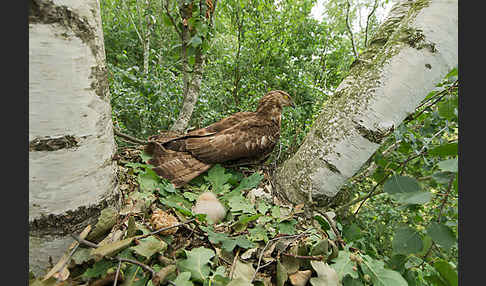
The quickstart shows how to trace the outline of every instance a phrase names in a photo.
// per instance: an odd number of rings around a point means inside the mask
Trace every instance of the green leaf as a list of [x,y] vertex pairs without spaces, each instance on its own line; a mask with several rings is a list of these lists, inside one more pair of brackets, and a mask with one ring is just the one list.
[[434,241],[435,242],[446,250],[449,250],[452,246],[456,244],[457,240],[452,229],[445,225],[434,222],[433,222],[426,229],[427,233]]
[[183,195],[185,198],[192,202],[196,201],[198,197],[198,194],[196,194],[192,192],[184,192]]
[[413,229],[407,226],[405,226],[397,229],[393,238],[392,245],[394,253],[399,254],[404,254],[406,255],[420,252],[423,247],[421,238],[417,232]]
[[288,280],[288,276],[287,272],[288,272],[284,265],[278,260],[277,259],[276,276],[276,285],[279,286],[284,286],[285,282]]
[[112,207],[107,207],[101,211],[100,215],[94,229],[89,233],[86,239],[89,240],[94,240],[100,237],[110,230],[116,223],[118,215],[118,211]]
[[194,35],[196,36],[193,36],[189,42],[190,45],[195,48],[202,44],[202,40],[198,35]]
[[423,204],[427,202],[432,198],[432,194],[427,191],[421,191],[419,184],[416,179],[406,176],[394,175],[385,182],[384,187],[384,191],[390,194],[392,197],[394,199],[400,203],[405,204]]
[[314,215],[314,219],[318,221],[321,226],[322,229],[325,230],[330,230],[331,227],[330,226],[327,220],[321,216],[320,215],[316,215],[315,217]]
[[208,174],[205,178],[205,180],[209,182],[213,188],[213,190],[217,193],[221,193],[224,189],[224,184],[226,184],[232,176],[232,174],[230,173],[225,173],[225,169],[219,164],[215,164],[208,172]]
[[92,267],[87,269],[82,275],[82,277],[86,279],[91,278],[96,278],[106,273],[107,270],[112,267],[116,266],[114,262],[107,260],[101,260],[95,263],[94,263]]
[[446,78],[452,77],[454,76],[458,76],[458,70],[457,68],[453,68],[446,76]]
[[456,270],[451,264],[444,260],[439,260],[434,263],[434,267],[440,274],[443,279],[451,286],[457,286],[458,284],[458,274]]
[[294,219],[293,219],[289,221],[284,221],[279,223],[278,226],[278,230],[280,234],[295,234],[295,226],[297,223],[298,222]]
[[242,191],[252,189],[258,186],[262,179],[263,179],[263,175],[262,175],[258,173],[253,173],[251,176],[243,178],[243,180],[241,181],[239,186],[234,190],[238,191]]
[[189,281],[191,277],[191,272],[183,272],[181,273],[180,273],[174,281],[173,281],[176,286],[193,286],[194,284],[190,281]]
[[353,223],[349,225],[346,225],[343,230],[343,235],[347,240],[352,241],[356,240],[362,237],[363,235],[360,229],[357,224]]
[[250,283],[252,279],[255,272],[255,270],[252,265],[251,263],[244,263],[237,259],[234,270],[233,279],[242,279]]
[[259,225],[257,225],[257,226],[251,229],[249,229],[250,236],[250,240],[255,241],[260,241],[262,240],[266,242],[267,241],[268,241],[267,231],[263,226]]
[[444,160],[439,162],[438,165],[439,168],[444,171],[453,172],[458,172],[458,159],[457,157],[453,159]]
[[263,215],[265,215],[267,211],[271,208],[271,205],[270,205],[263,201],[259,201],[261,202],[258,202],[257,210]]
[[432,149],[428,151],[428,155],[429,154],[433,156],[454,156],[458,154],[458,143],[448,143],[441,145]]
[[364,286],[363,282],[360,281],[362,280],[352,278],[352,277],[348,275],[343,278],[342,281],[343,286]]
[[177,263],[178,270],[182,272],[189,271],[193,280],[201,282],[208,278],[210,271],[210,265],[209,267],[210,260],[215,254],[213,250],[204,248],[205,247],[199,247],[186,252],[187,259],[181,260]]
[[384,261],[375,260],[370,257],[366,255],[363,255],[363,261],[361,264],[362,269],[364,274],[368,274],[373,282],[373,286],[387,286],[391,285],[396,286],[408,286],[407,282],[398,272],[388,269],[384,268]]
[[147,169],[143,172],[139,173],[138,177],[138,181],[140,185],[140,190],[143,192],[151,192],[155,190],[159,183],[159,176],[151,169]]
[[138,254],[143,256],[148,259],[149,258],[154,254],[159,252],[163,252],[167,247],[166,243],[152,236],[151,236],[144,239],[141,239],[139,244],[137,246],[130,248],[132,249]]
[[134,237],[132,237],[110,243],[104,244],[103,245],[98,247],[99,248],[92,248],[91,251],[91,255],[95,260],[99,260],[106,256],[112,256],[121,251],[129,247],[133,240],[137,238],[135,235]]
[[417,191],[419,192],[409,193],[398,193],[393,195],[392,197],[397,201],[400,203],[408,205],[409,204],[424,204],[428,202],[432,199],[433,195],[433,194],[427,191]]
[[225,286],[253,286],[253,284],[249,282],[249,281],[242,278],[236,278],[238,279],[233,279]]
[[412,193],[420,191],[420,187],[416,179],[406,176],[394,175],[388,179],[385,183],[383,188],[385,192],[390,194],[403,193]]
[[90,260],[91,258],[91,249],[87,248],[78,248],[74,254],[73,254],[72,258],[77,265],[81,264]]
[[332,263],[330,267],[334,269],[341,280],[347,275],[349,275],[353,278],[358,278],[358,272],[354,270],[353,269],[353,265],[354,267],[356,263],[350,259],[351,252],[344,250],[344,251],[340,251],[338,257],[333,260],[336,263]]
[[315,261],[313,260],[310,262],[313,268],[316,272],[318,276],[317,278],[315,277],[311,278],[310,281],[311,285],[316,286],[320,286],[324,285],[329,286],[337,286],[340,284],[339,281],[340,280],[336,271],[332,268],[326,263],[321,261]]
[[177,202],[170,200],[170,198],[159,198],[160,202],[165,205],[173,208],[180,212],[184,215],[188,216],[192,216],[192,212],[188,209],[178,204]]
[[239,212],[247,213],[252,214],[256,214],[256,212],[254,208],[254,204],[253,204],[241,195],[237,195],[239,196],[233,196],[228,199],[228,204],[232,213]]

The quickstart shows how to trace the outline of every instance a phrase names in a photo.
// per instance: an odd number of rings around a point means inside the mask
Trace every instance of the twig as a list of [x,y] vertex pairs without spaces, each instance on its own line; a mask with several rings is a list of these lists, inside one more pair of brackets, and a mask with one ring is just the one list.
[[456,178],[452,177],[449,182],[446,193],[444,197],[441,205],[439,211],[438,219],[438,223],[440,223],[441,222],[442,212],[445,205],[447,203],[448,197],[451,192],[452,187],[454,179]]
[[390,171],[377,183],[375,185],[371,191],[369,193],[362,201],[358,208],[355,212],[354,215],[356,216],[358,213],[360,209],[367,199],[369,199],[373,194],[379,185],[383,184],[390,175],[400,168],[404,168],[408,162],[425,154],[424,150],[426,149],[422,149],[422,151],[418,154],[412,156],[411,154],[404,162],[403,162],[396,168],[394,170]]
[[234,271],[236,266],[236,262],[238,259],[240,251],[240,247],[237,251],[237,252],[233,260],[233,263],[232,263],[229,275],[229,278],[232,279],[233,277]]
[[265,251],[270,244],[271,242],[282,239],[295,238],[301,237],[308,234],[305,232],[302,233],[297,235],[287,235],[274,238],[268,241],[262,251],[259,258],[258,263],[253,276],[251,280],[251,284],[255,279],[256,275],[258,272],[262,267],[261,265],[260,267],[261,261],[262,259],[265,252]]
[[118,264],[114,280],[114,282],[113,286],[116,286],[117,285],[118,277],[120,271],[121,265],[121,261],[119,261]]
[[96,244],[79,237],[79,236],[72,234],[71,233],[71,237],[72,237],[80,244],[86,245],[87,246],[91,248],[96,248],[100,247]]
[[346,11],[346,24],[348,31],[349,32],[352,45],[353,51],[356,60],[357,58],[358,60],[358,54],[355,46],[353,33],[349,23],[349,15],[350,5],[349,0],[346,1],[347,6]]
[[137,239],[142,239],[147,237],[158,233],[166,230],[178,227],[189,223],[195,221],[195,218],[191,219],[186,221],[187,222],[180,223],[176,225],[171,226],[159,229],[153,232],[143,235],[142,235]]
[[120,262],[126,262],[130,263],[135,264],[150,272],[152,277],[154,277],[156,274],[155,270],[153,269],[149,266],[143,263],[136,260],[129,259],[127,258],[115,257],[110,259],[116,260]]
[[365,33],[364,46],[367,47],[368,33],[369,22],[371,17],[374,13],[378,5],[378,0],[375,0],[374,5],[372,11],[368,15],[366,24]]
[[118,136],[126,139],[132,142],[142,144],[148,144],[148,141],[141,140],[123,133],[118,130],[117,128],[113,128],[114,132],[114,134]]
[[340,246],[344,249],[345,245],[344,246],[344,242],[340,234],[335,225],[333,220],[330,218],[329,217],[326,213],[319,211],[320,214],[324,216],[329,223],[329,224],[333,230],[337,238],[337,240]]
[[57,276],[57,282],[58,284],[61,280],[61,273],[62,271],[66,266],[71,259],[72,256],[79,246],[81,244],[77,243],[73,248],[71,252],[69,254],[65,262],[63,263],[61,267],[56,273],[60,275]]
[[170,21],[174,27],[176,31],[179,35],[181,37],[182,37],[182,33],[177,26],[174,19],[173,18],[170,14],[170,12],[168,8],[168,4],[166,0],[162,0],[162,5],[165,9],[166,10],[166,14]]
[[288,256],[300,259],[315,260],[316,260],[320,261],[325,259],[326,258],[322,255],[312,256],[304,256],[298,255],[287,253],[281,253],[282,255],[287,256]]

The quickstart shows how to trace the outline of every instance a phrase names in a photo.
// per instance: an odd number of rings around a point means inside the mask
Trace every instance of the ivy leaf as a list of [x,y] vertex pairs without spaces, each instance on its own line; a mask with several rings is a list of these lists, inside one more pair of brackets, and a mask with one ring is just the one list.
[[363,257],[363,261],[361,264],[362,269],[364,274],[368,274],[373,282],[373,286],[387,286],[391,285],[398,286],[408,286],[407,282],[398,272],[388,269],[384,268],[384,261],[375,260],[365,254]]
[[107,260],[101,260],[95,263],[94,263],[92,267],[87,269],[82,275],[81,277],[88,279],[91,278],[96,278],[100,276],[105,273],[110,268],[115,266],[115,263],[111,261]]
[[243,178],[243,179],[240,183],[240,184],[235,190],[240,192],[246,190],[252,189],[258,186],[262,179],[263,179],[263,175],[262,175],[258,173],[253,173],[251,176]]
[[358,272],[352,269],[355,265],[355,261],[354,263],[350,258],[351,253],[348,251],[340,251],[338,257],[333,260],[336,263],[333,263],[330,267],[334,269],[336,272],[340,280],[342,280],[346,275],[350,275],[353,278],[358,278]]
[[428,226],[426,230],[428,235],[438,244],[446,250],[449,250],[452,246],[456,244],[456,238],[453,231],[448,226],[434,222]]
[[439,162],[438,165],[439,168],[444,171],[453,172],[458,172],[458,159],[457,157],[453,159],[444,160]]
[[297,223],[298,222],[294,219],[293,219],[289,221],[284,221],[279,223],[278,225],[278,229],[280,234],[295,234],[295,226]]
[[434,263],[434,267],[440,274],[443,279],[451,286],[457,286],[458,284],[458,274],[456,270],[447,261],[443,260],[439,260]]
[[266,242],[267,241],[268,241],[267,231],[263,226],[259,225],[251,229],[249,229],[250,236],[250,240],[255,241],[260,241],[262,240]]
[[232,175],[231,173],[225,173],[225,169],[219,164],[215,164],[208,172],[208,174],[205,178],[205,180],[209,182],[213,188],[213,190],[217,193],[221,193],[224,189],[224,184],[228,182]]
[[152,236],[140,240],[140,244],[136,246],[131,248],[132,249],[138,254],[143,256],[148,259],[149,258],[154,254],[160,252],[164,251],[167,247],[166,243]]
[[143,192],[151,192],[155,190],[159,184],[159,176],[151,169],[147,169],[143,172],[139,173],[138,178],[138,182],[140,186],[140,190]]
[[394,253],[398,254],[402,254],[406,255],[420,252],[422,250],[423,246],[421,238],[417,232],[413,229],[407,226],[405,226],[397,229],[393,238],[392,245]]
[[181,272],[173,282],[176,286],[191,286],[195,285],[190,281],[191,276],[191,272]]
[[190,210],[185,207],[180,205],[180,202],[175,201],[172,197],[168,197],[164,198],[159,198],[159,201],[163,204],[169,207],[171,207],[182,213],[184,215],[188,216],[192,216],[192,214],[191,210]]
[[215,254],[213,250],[204,248],[205,247],[200,247],[194,249],[190,251],[186,251],[187,259],[182,260],[177,263],[177,268],[182,272],[189,271],[193,280],[201,282],[208,278],[210,271],[210,265],[209,267],[210,260]]
[[317,278],[315,277],[310,279],[310,283],[314,286],[324,285],[329,286],[340,286],[339,279],[337,272],[326,263],[321,261],[314,261],[314,260],[310,262],[313,268],[316,272],[318,276]]
[[252,204],[245,198],[241,195],[237,196],[233,196],[228,199],[228,203],[232,213],[242,211],[243,213],[256,214],[256,212],[254,208],[254,205]]

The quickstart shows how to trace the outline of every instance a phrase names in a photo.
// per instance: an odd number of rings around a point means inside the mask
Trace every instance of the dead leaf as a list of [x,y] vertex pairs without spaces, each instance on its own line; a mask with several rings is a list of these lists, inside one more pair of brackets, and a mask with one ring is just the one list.
[[298,271],[295,273],[289,276],[289,279],[292,285],[297,286],[305,286],[309,280],[312,274],[312,271],[310,270],[306,270],[302,271]]

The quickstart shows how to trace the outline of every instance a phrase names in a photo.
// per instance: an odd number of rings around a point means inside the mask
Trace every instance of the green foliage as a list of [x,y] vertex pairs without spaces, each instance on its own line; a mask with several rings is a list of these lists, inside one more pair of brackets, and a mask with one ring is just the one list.
[[[402,277],[411,285],[455,285],[451,274],[458,275],[453,265],[457,264],[458,144],[458,70],[453,68],[440,85],[424,99],[416,112],[408,117],[385,141],[370,161],[377,168],[370,174],[350,183],[349,194],[364,198],[376,184],[382,183],[354,217],[346,217],[336,211],[338,229],[341,222],[344,240],[363,254],[363,264],[350,259],[350,252],[341,250],[339,256],[330,262],[330,267],[335,269],[336,265],[347,265],[345,275],[338,275],[343,285],[379,285],[385,281],[391,285],[404,285]],[[290,93],[297,105],[296,109],[284,111],[279,143],[266,163],[281,163],[297,150],[322,107],[345,76],[354,58],[346,25],[345,2],[336,0],[326,1],[325,16],[321,22],[309,16],[315,0],[270,1],[222,0],[216,8],[211,28],[197,7],[189,23],[193,29],[189,38],[189,63],[193,62],[196,49],[202,49],[206,58],[199,98],[190,122],[190,128],[203,127],[235,112],[254,110],[260,97],[270,89],[283,89]],[[175,12],[176,2],[149,2],[102,0],[101,7],[113,122],[125,133],[144,138],[170,128],[180,111],[183,91],[183,74],[180,37],[175,31],[169,15],[175,19],[178,27],[182,25],[180,17]],[[207,236],[226,250],[253,247],[254,243],[265,243],[278,233],[298,233],[298,222],[284,217],[284,209],[260,199],[253,203],[240,193],[258,186],[264,178],[259,172],[247,177],[218,165],[190,185],[190,190],[182,193],[166,181],[160,179],[146,164],[128,163],[136,177],[141,190],[130,198],[143,201],[146,207],[155,202],[178,211],[181,215],[193,217],[190,207],[200,192],[210,190],[217,194],[228,209],[232,230],[249,232],[233,237],[210,230]],[[359,18],[365,19],[375,3],[370,1],[352,1],[349,17],[353,27],[363,25]],[[354,33],[356,48],[361,54],[381,21],[375,14],[369,16],[369,30],[366,43],[363,27]],[[131,265],[124,272],[128,281],[141,285],[149,279],[138,266]],[[178,273],[176,285],[192,285],[193,280],[191,271]],[[333,238],[334,234],[327,220],[316,214],[314,218],[323,231]],[[148,71],[144,71],[144,45],[141,40],[147,33],[151,36],[148,56]],[[220,278],[211,270],[204,276],[216,286]],[[87,275],[95,275],[102,265],[95,263]],[[166,13],[163,3],[169,3],[170,14]],[[438,257],[453,264],[437,263]],[[378,0],[379,10],[387,1]],[[125,142],[117,138],[119,146],[127,146]],[[77,262],[86,261],[87,257],[77,257]],[[143,163],[149,158],[142,155]],[[356,205],[349,208],[356,212]],[[314,237],[314,244],[320,240]]]
[[194,249],[190,251],[186,251],[187,259],[181,260],[176,264],[180,272],[191,272],[191,279],[202,282],[209,277],[210,271],[210,260],[215,254],[213,250],[207,249],[203,247],[199,247]]

